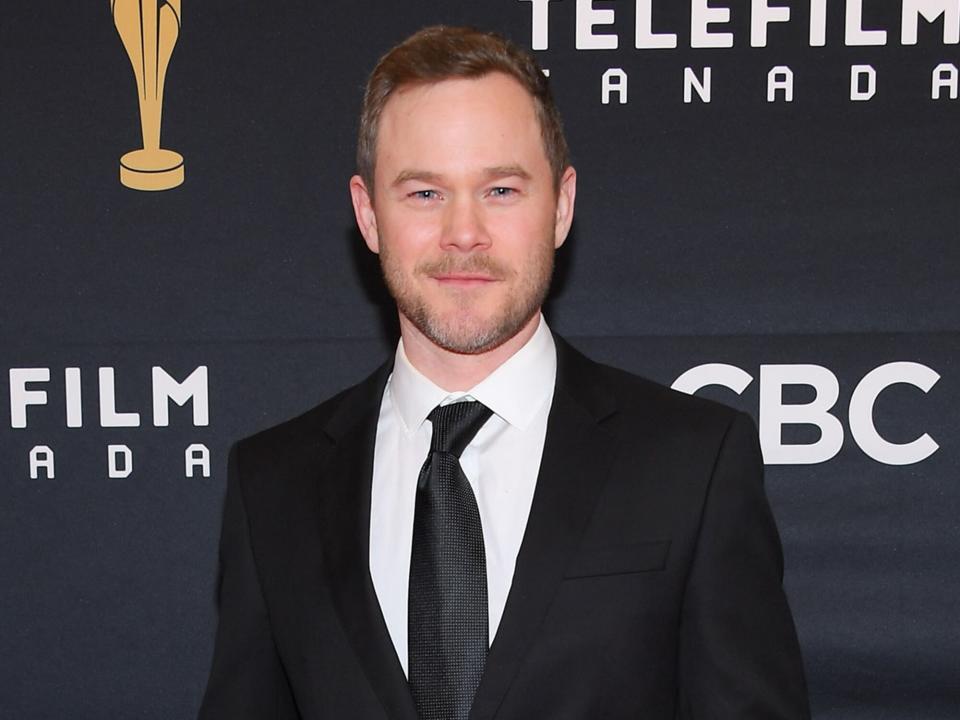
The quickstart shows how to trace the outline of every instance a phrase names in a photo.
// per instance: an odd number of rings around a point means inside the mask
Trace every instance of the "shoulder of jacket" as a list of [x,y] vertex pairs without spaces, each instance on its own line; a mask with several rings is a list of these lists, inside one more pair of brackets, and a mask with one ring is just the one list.
[[331,446],[335,443],[337,431],[346,424],[376,410],[389,369],[388,365],[382,365],[368,377],[356,384],[347,388],[300,414],[277,424],[259,431],[236,442],[234,452],[245,457],[259,454],[272,455],[294,449],[299,449],[310,446]]
[[664,430],[709,431],[723,435],[738,417],[753,422],[747,414],[717,401],[681,392],[663,384],[626,370],[591,360],[564,342],[565,365],[575,367],[573,371],[578,383],[582,381],[595,388],[594,393],[601,393],[608,397],[623,420],[642,418],[648,421],[652,418]]

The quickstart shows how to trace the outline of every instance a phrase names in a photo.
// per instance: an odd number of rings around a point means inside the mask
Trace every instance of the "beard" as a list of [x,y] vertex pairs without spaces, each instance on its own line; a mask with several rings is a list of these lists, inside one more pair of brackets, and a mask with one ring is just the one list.
[[[555,250],[551,238],[536,248],[521,271],[514,270],[488,255],[478,253],[461,257],[446,255],[437,260],[418,263],[414,268],[412,277],[408,276],[390,254],[389,242],[381,243],[379,258],[385,283],[400,312],[429,340],[445,350],[460,354],[480,354],[494,349],[516,335],[540,309],[548,292],[552,276]],[[464,273],[483,273],[499,283],[515,280],[513,286],[499,298],[496,306],[488,316],[479,315],[473,291],[451,289],[446,309],[431,303],[417,288],[413,277],[429,278],[433,276],[457,272]]]

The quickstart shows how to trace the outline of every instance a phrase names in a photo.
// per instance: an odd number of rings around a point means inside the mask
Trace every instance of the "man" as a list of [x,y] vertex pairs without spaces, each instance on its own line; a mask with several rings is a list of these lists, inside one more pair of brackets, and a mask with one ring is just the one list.
[[540,313],[551,275],[554,252],[565,240],[573,217],[576,180],[547,82],[532,58],[501,38],[467,29],[435,27],[420,31],[384,56],[368,82],[359,134],[358,173],[349,183],[357,222],[398,306],[401,334],[395,357],[369,378],[301,416],[239,443],[232,454],[221,546],[220,620],[214,662],[200,718],[522,719],[549,718],[808,718],[799,646],[781,584],[782,564],[778,535],[762,489],[762,462],[752,422],[745,415],[591,362],[550,332]]

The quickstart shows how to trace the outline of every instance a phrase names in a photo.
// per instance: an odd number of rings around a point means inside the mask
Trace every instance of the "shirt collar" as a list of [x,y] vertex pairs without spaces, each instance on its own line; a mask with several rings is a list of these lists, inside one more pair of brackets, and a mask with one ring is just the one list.
[[438,386],[412,366],[405,353],[402,340],[398,343],[393,371],[388,388],[407,432],[412,433],[420,427],[434,407],[465,398],[480,401],[510,425],[525,429],[543,403],[551,397],[556,379],[556,352],[554,339],[541,313],[538,327],[527,343],[477,385],[467,391],[449,392]]

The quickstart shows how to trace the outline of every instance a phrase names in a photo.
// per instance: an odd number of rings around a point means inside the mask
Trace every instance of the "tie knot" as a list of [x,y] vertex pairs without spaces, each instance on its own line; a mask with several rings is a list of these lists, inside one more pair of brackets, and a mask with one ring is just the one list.
[[432,424],[431,451],[449,453],[459,458],[465,448],[492,414],[491,410],[479,402],[463,401],[435,407],[428,417]]

